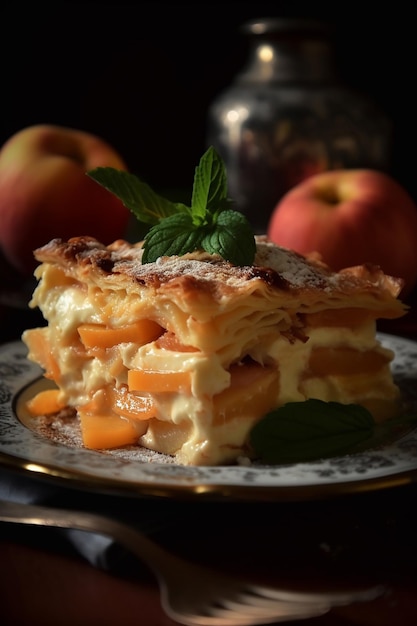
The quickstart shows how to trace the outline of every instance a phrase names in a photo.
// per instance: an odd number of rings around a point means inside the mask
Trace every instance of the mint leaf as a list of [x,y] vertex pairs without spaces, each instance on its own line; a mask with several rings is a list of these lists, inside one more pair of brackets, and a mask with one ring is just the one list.
[[160,223],[152,227],[147,234],[144,242],[143,263],[155,262],[159,257],[164,256],[180,255],[195,251],[197,249],[201,248],[201,230],[195,227],[189,214],[176,214],[165,219]]
[[247,218],[241,212],[231,210],[231,201],[227,195],[227,177],[224,163],[213,147],[210,147],[202,157],[195,171],[191,207],[165,199],[154,192],[151,187],[132,174],[107,167],[100,167],[86,173],[90,177],[119,198],[138,220],[152,226],[144,238],[144,252],[142,258],[143,263],[155,262],[160,256],[181,255],[203,249],[210,254],[216,254],[236,265],[252,265],[256,250],[255,238]]
[[263,462],[272,464],[283,463],[305,462],[349,453],[358,444],[371,437],[375,424],[370,412],[363,407],[355,404],[346,405],[335,402],[326,402],[314,399],[301,402],[287,403],[282,407],[269,413],[252,428],[250,435],[250,444],[256,458]]
[[190,209],[181,203],[174,203],[156,194],[148,184],[142,181],[136,176],[125,171],[119,170],[109,167],[99,167],[88,172],[87,175],[119,198],[126,207],[135,215],[138,220],[152,225],[160,222],[160,220],[174,214],[191,211]]
[[200,223],[207,222],[208,216],[215,216],[227,207],[230,202],[227,197],[227,177],[225,167],[223,162],[219,157],[213,147],[210,147],[203,156],[195,172],[192,200],[192,212],[193,216],[197,221],[200,217]]
[[256,251],[256,244],[250,227],[246,219],[243,214],[236,211],[228,210],[220,213],[217,219],[216,226],[207,234],[203,238],[201,242],[203,249],[210,254],[218,254],[227,261],[239,266],[251,265]]

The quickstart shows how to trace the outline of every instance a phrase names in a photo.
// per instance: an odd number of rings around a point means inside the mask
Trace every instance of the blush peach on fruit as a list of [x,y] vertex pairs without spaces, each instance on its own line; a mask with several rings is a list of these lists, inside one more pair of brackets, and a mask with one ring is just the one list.
[[367,169],[345,169],[322,172],[307,178],[285,194],[274,208],[268,225],[267,234],[273,242],[303,254],[319,253],[321,257],[333,270],[368,263],[379,265],[385,273],[405,280],[401,296],[408,295],[417,283],[417,205],[407,190],[391,176],[379,171]]
[[126,164],[118,151],[103,139],[91,133],[57,125],[39,124],[22,129],[10,137],[3,145],[0,151],[0,248],[6,260],[13,268],[26,275],[32,272],[35,266],[33,250],[55,237],[67,238],[82,235],[92,235],[106,244],[125,235],[130,213],[121,201],[87,176],[86,172],[100,166],[106,166],[127,170]]

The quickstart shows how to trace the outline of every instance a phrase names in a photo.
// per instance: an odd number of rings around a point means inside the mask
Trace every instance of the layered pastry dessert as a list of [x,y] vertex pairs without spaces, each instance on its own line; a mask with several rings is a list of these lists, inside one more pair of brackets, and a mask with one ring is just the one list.
[[397,413],[401,397],[390,370],[393,353],[379,344],[375,321],[403,316],[405,308],[398,298],[402,281],[385,275],[379,268],[365,265],[334,273],[319,261],[276,246],[263,237],[257,237],[254,264],[240,266],[203,251],[161,257],[152,262],[142,263],[143,246],[120,240],[106,247],[89,236],[67,240],[54,240],[34,252],[40,264],[36,271],[38,282],[30,306],[39,307],[48,325],[28,330],[23,335],[30,359],[40,364],[57,388],[46,398],[34,398],[32,410],[35,414],[74,407],[85,447],[99,450],[130,445],[142,446],[174,457],[179,464],[210,465],[235,462],[239,456],[252,456],[249,440],[250,429],[270,411],[289,402],[301,402],[312,398],[367,407],[376,421],[386,420]]

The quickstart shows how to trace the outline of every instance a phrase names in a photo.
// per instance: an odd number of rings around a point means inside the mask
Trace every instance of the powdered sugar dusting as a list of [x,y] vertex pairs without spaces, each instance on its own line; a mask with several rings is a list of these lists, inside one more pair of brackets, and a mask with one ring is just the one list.
[[[237,266],[225,261],[221,257],[198,251],[181,256],[160,257],[155,263],[141,265],[141,250],[137,247],[130,247],[130,255],[127,248],[120,247],[112,258],[116,261],[115,269],[138,279],[146,279],[151,276],[157,275],[161,283],[169,281],[181,276],[191,276],[198,280],[221,284],[236,288],[241,287],[251,280],[263,280],[263,270],[268,271],[273,270],[291,287],[295,288],[318,287],[322,289],[329,285],[336,286],[334,276],[324,264],[316,263],[293,251],[280,247],[263,237],[256,237],[257,250],[253,266]],[[254,268],[259,268],[258,272],[254,272]]]
[[331,274],[325,271],[324,266],[319,268],[302,256],[293,251],[279,247],[268,241],[258,241],[255,259],[255,265],[268,267],[274,270],[283,278],[295,287],[302,288],[306,286],[322,286],[325,280],[330,282]]

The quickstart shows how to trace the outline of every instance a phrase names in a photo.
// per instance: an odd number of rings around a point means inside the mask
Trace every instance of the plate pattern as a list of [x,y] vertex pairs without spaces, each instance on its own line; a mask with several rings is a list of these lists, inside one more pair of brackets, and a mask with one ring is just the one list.
[[[104,453],[85,449],[77,445],[67,445],[52,441],[26,426],[18,419],[16,408],[19,397],[42,376],[41,368],[28,360],[26,347],[21,341],[0,345],[0,464],[57,478],[85,487],[141,495],[201,495],[234,496],[247,499],[258,498],[279,499],[287,496],[305,498],[316,497],[324,492],[336,493],[376,488],[409,482],[417,477],[417,427],[389,445],[379,449],[307,463],[267,466],[242,462],[234,466],[206,467],[177,466],[170,458],[138,448],[123,449]],[[410,411],[417,412],[417,343],[404,338],[380,334],[383,345],[393,350],[396,355],[392,366],[395,379],[405,397]]]

